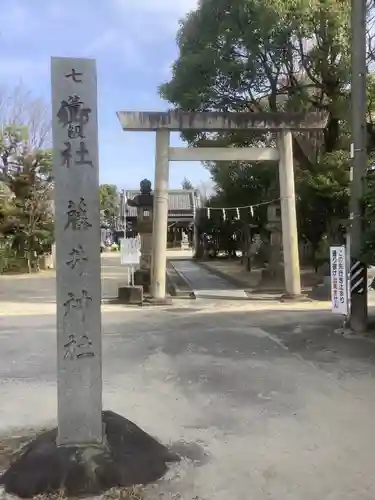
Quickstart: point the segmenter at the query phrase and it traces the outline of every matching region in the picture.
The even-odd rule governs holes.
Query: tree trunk
[[[32,273],[33,265],[33,251],[32,238],[29,237],[27,240],[27,259],[28,273]]]
[[[30,249],[27,253],[27,259],[28,273],[31,274],[32,272],[32,253]]]
[[[251,271],[251,236],[249,226],[246,224],[244,228],[244,260],[243,264],[247,272]]]

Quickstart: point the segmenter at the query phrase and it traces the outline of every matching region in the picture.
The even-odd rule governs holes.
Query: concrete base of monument
[[[317,284],[312,290],[311,295],[312,298],[318,300],[330,300],[331,298],[331,277],[329,276],[324,276],[324,277],[321,283]]]
[[[143,305],[155,306],[159,306],[172,305],[172,299],[169,297],[160,298],[156,298],[151,296],[149,296],[145,298]]]
[[[281,296],[280,300],[283,302],[289,302],[298,301],[307,302],[311,302],[311,300],[307,295],[300,293],[302,294],[291,294],[287,292],[286,292]]]
[[[285,276],[284,265],[280,264],[272,267],[270,266],[262,271],[262,272],[261,278],[263,286],[265,284],[278,284],[281,286],[285,286]]]
[[[142,286],[143,288],[143,292],[145,293],[149,293],[151,278],[151,274],[149,269],[139,269],[135,271],[134,276],[134,285],[137,286]]]
[[[118,288],[118,297],[117,302],[121,304],[142,305],[143,301],[143,288],[140,284],[139,286],[122,286]]]
[[[125,487],[148,484],[160,479],[168,470],[168,464],[181,460],[178,456],[130,421],[111,411],[103,411],[104,440],[102,445],[60,446],[56,445],[57,428],[44,432],[38,436],[22,450],[17,458],[0,478],[0,483],[4,485],[6,493],[28,498],[38,495],[60,492],[67,496],[98,495],[113,487]]]

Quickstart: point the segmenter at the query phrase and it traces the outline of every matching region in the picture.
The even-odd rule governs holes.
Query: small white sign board
[[[348,314],[348,291],[346,257],[345,246],[332,246],[330,249],[330,260],[331,282],[331,290],[332,312],[337,314],[346,315]]]
[[[140,242],[139,238],[123,238],[120,242],[121,265],[134,266],[139,265],[141,252],[140,251]]]
[[[185,250],[190,248],[189,239],[187,234],[183,232],[182,235],[181,245],[181,249]]]
[[[120,250],[121,264],[127,267],[127,281],[128,285],[134,285],[134,278],[135,270],[139,267],[140,263],[141,251],[141,246],[140,237],[134,238],[124,238],[120,240]]]

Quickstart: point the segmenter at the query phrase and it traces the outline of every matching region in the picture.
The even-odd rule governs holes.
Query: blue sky
[[[169,105],[158,97],[157,86],[170,77],[170,65],[177,56],[175,39],[179,19],[196,6],[196,0],[1,0],[0,53],[0,80],[8,85],[16,85],[20,83],[37,97],[42,96],[49,104],[50,96],[50,56],[96,58],[98,71],[100,174],[101,182],[115,183],[121,188],[137,187],[143,177],[154,179],[154,133],[123,133],[116,115],[117,110],[165,110]],[[179,187],[185,175],[195,184],[209,180],[209,175],[200,163],[182,163],[171,163],[170,176],[170,187]],[[176,146],[181,144],[178,134],[172,136],[172,145]]]

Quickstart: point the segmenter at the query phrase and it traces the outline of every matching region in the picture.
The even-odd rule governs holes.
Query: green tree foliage
[[[160,87],[161,96],[178,109],[189,111],[290,111],[323,112],[328,116],[327,126],[322,133],[302,133],[294,135],[294,152],[296,164],[296,184],[300,234],[316,246],[324,233],[328,232],[336,239],[339,222],[348,216],[349,148],[348,114],[350,107],[350,0],[201,0],[196,11],[190,13],[182,23],[177,36],[179,55],[173,66],[172,79]],[[255,204],[279,197],[277,165],[238,163],[208,163],[208,167],[217,190],[216,202],[222,206]],[[252,146],[275,145],[275,136],[268,133],[253,134],[237,133],[220,134],[186,133],[182,136],[192,145],[205,145],[213,142],[217,145]],[[266,210],[259,210],[259,224],[264,226]]]
[[[116,185],[110,184],[101,184],[100,187],[100,206],[102,214],[102,224],[109,227],[113,227],[115,219],[118,215],[119,211],[119,195],[118,190]]]
[[[3,124],[0,136],[0,181],[3,188],[0,195],[0,239],[1,255],[7,255],[7,262],[12,261],[11,257],[18,262],[17,267],[22,267],[22,263],[26,263],[29,271],[38,266],[38,260],[41,255],[49,251],[53,242],[53,232],[54,226],[52,196],[52,151],[47,149],[36,149],[32,141],[37,139],[35,134],[30,140],[29,128],[21,123]],[[3,258],[0,264],[0,272],[7,268]]]
[[[183,190],[193,190],[194,188],[194,187],[190,180],[186,177],[185,177],[182,182],[181,185]]]
[[[369,142],[370,146],[368,149],[369,156],[368,163],[368,169],[366,179],[367,188],[365,193],[363,206],[364,214],[364,240],[362,243],[364,250],[364,259],[373,265],[375,261],[375,167],[375,149],[374,145],[375,129],[373,121],[375,117],[375,75],[371,74],[368,79],[367,98],[369,117],[368,124]]]

